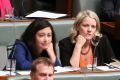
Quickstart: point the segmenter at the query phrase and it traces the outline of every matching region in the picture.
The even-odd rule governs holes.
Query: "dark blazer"
[[[99,16],[102,22],[103,21],[114,21],[117,13],[118,15],[120,12],[120,0],[101,0],[100,12],[100,16]]]
[[[19,70],[29,70],[31,67],[32,62],[37,58],[40,57],[49,57],[47,51],[43,51],[43,52],[40,56],[36,57],[33,55],[31,53],[25,43],[19,40],[17,40],[14,45],[13,49],[9,57],[9,58],[13,58],[16,59],[16,69]],[[61,64],[58,59],[57,57],[56,59],[55,66],[61,66]]]
[[[97,66],[98,65],[101,66],[99,65],[104,65],[104,63],[109,63],[113,60],[111,59],[114,58],[114,55],[110,44],[106,36],[102,36],[102,37],[99,42],[99,43],[96,47],[95,54],[97,57],[97,62],[98,60],[97,64],[98,62]],[[60,59],[62,64],[62,66],[71,66],[70,61],[70,59],[72,55],[75,45],[75,44],[72,43],[70,39],[70,37],[66,37],[68,38],[65,38],[59,42],[60,55]],[[93,45],[93,49],[94,51],[94,47]]]

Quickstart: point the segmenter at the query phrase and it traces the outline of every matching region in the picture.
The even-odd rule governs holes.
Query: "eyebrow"
[[[39,75],[44,76],[50,75],[48,76],[55,74],[53,73],[48,73],[50,74],[46,73],[39,73]]]

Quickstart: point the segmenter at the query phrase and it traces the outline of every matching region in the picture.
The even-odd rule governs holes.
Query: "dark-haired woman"
[[[56,56],[55,44],[56,42],[55,37],[55,33],[52,26],[47,20],[43,19],[35,19],[27,28],[21,37],[21,39],[20,40],[16,40],[15,45],[14,43],[14,47],[12,51],[12,52],[9,57],[12,58],[16,59],[16,69],[19,70],[29,70],[31,67],[31,65],[33,61],[34,60],[39,57],[49,57],[53,62],[54,64],[55,62],[55,66],[61,66],[61,65],[57,57]]]

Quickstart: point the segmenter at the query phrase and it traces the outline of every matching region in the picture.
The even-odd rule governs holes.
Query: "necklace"
[[[90,50],[90,45],[88,49],[86,52],[82,52],[81,50],[81,54],[84,55],[88,54],[88,53]]]

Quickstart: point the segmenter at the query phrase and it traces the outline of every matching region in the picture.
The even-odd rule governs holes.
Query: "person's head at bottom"
[[[48,58],[42,57],[39,58],[34,61],[33,62],[31,67],[31,71],[30,76],[31,76],[31,80],[53,80],[54,78],[54,65],[52,61]]]

